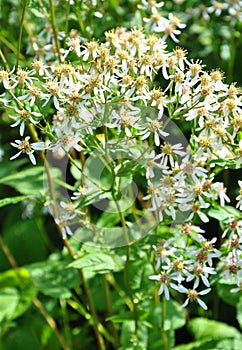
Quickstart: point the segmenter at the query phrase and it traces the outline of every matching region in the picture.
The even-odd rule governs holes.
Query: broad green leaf
[[[205,338],[186,344],[182,344],[177,346],[172,349],[175,350],[241,350],[241,341],[237,339],[226,339],[215,341],[217,340],[212,340]]]
[[[7,320],[12,319],[14,313],[17,307],[19,300],[19,296],[18,291],[14,288],[6,287],[0,289],[0,323],[1,323],[5,320]]]
[[[208,214],[209,216],[218,220],[222,229],[224,230],[225,228],[225,226],[223,222],[226,221],[231,218],[236,217],[241,215],[241,212],[237,209],[231,206],[225,206],[217,209],[212,207],[208,210]]]
[[[0,178],[0,184],[5,184],[15,188],[16,190],[22,194],[27,195],[39,195],[40,191],[44,190],[43,189],[43,181],[44,167],[40,166],[33,166],[33,167],[23,170],[2,178]]]
[[[84,269],[84,271],[97,273],[99,274],[103,274],[112,271],[119,271],[121,266],[117,264],[112,258],[112,257],[106,254],[102,253],[95,253],[93,254],[89,253],[77,259],[68,266],[73,267],[79,269]]]
[[[173,300],[168,300],[170,301],[166,301],[166,310],[165,329],[166,331],[171,330],[175,330],[180,328],[184,326],[186,322],[185,317],[184,311],[177,302]],[[160,304],[156,306],[152,308],[154,309],[150,312],[150,316],[148,320],[156,327],[159,328],[161,327],[161,321],[162,309]]]
[[[189,329],[196,339],[210,338],[211,340],[215,340],[228,338],[239,339],[242,341],[242,337],[239,331],[235,328],[225,323],[213,320],[211,320],[204,318],[194,318],[188,323],[188,327]]]
[[[22,166],[28,162],[28,160],[24,158],[22,159],[12,161],[4,162],[6,163],[1,163],[0,172],[0,179],[7,176],[14,170]]]
[[[1,273],[0,274],[0,288],[7,286],[15,288],[20,286],[20,284],[23,285],[27,283],[30,279],[30,275],[28,271],[24,268],[18,268],[18,273],[11,269],[12,270],[5,271]]]
[[[80,285],[80,278],[77,271],[72,268],[67,268],[67,262],[63,261],[52,261],[48,260],[43,262],[31,264],[26,267],[29,272],[32,279],[37,289],[44,294],[50,296],[54,298],[67,298],[71,297],[71,289]]]
[[[10,197],[2,199],[0,199],[0,207],[1,207],[11,204],[15,204],[23,201],[24,200],[29,199],[29,196],[13,196],[15,197]]]
[[[216,284],[217,288],[219,297],[225,302],[230,305],[234,306],[239,302],[240,294],[238,293],[231,293],[231,289],[236,288],[236,286],[237,285],[226,282],[228,283],[223,283],[223,281],[219,281],[221,282]]]
[[[148,330],[146,326],[140,322],[138,322],[138,340],[134,339],[135,328],[135,324],[134,321],[127,321],[123,323],[121,333],[121,343],[124,349],[126,349],[130,347],[132,349],[147,349],[148,341]],[[136,348],[134,344],[134,343],[137,343]]]
[[[180,328],[184,326],[186,322],[185,318],[185,314],[184,311],[177,302],[173,300],[170,300],[166,302],[167,306],[166,313],[165,328],[166,330],[171,329],[175,330]]]
[[[24,268],[19,268],[17,273],[13,270],[9,270],[4,272],[0,274],[0,288],[6,286],[10,288],[17,288],[18,298],[18,302],[12,315],[10,319],[15,319],[21,315],[29,308],[32,303],[33,298],[37,295],[37,291],[33,283],[30,278],[29,272]]]
[[[45,186],[49,186],[46,180],[46,174],[44,166],[32,166],[31,168],[23,169],[13,174],[0,178],[0,184],[5,184],[10,186],[14,188],[19,192],[24,195],[30,195],[34,196],[39,195],[41,191],[46,190]],[[51,171],[53,181],[59,174],[59,169],[53,168]]]
[[[23,286],[21,286],[21,288],[19,291],[19,301],[15,311],[13,315],[13,319],[14,319],[22,315],[32,304],[32,302],[33,298],[37,296],[37,290],[35,286],[31,280],[30,280]]]

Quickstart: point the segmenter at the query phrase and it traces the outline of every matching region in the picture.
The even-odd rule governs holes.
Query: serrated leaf
[[[80,279],[78,274],[76,270],[72,268],[67,268],[67,262],[61,261],[45,261],[40,263],[36,263],[26,266],[34,283],[37,289],[44,294],[51,297],[56,298],[69,298],[72,294],[70,290],[74,287],[80,285]]]

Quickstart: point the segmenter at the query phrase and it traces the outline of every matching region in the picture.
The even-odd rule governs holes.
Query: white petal
[[[183,304],[182,303],[181,308],[183,308],[187,306],[189,302],[189,301],[188,297]]]
[[[10,158],[10,160],[12,160],[18,157],[21,153],[21,151],[19,152]]]
[[[30,160],[34,166],[35,164],[36,166],[36,160],[33,154],[34,153],[28,153],[28,155],[30,159]]]
[[[152,275],[148,277],[150,278],[148,279],[154,280],[158,280],[159,281],[160,280],[160,276],[158,275]]]
[[[205,310],[207,310],[207,306],[206,305],[202,300],[198,298],[197,301],[201,307]]]
[[[207,289],[202,291],[198,293],[200,295],[204,295],[210,292],[211,290],[211,288],[209,288]]]

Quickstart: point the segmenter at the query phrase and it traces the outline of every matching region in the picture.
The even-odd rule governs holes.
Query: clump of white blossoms
[[[98,184],[87,176],[82,168],[84,177],[88,178],[88,182],[77,181],[72,188],[73,212],[62,220],[57,216],[54,221],[63,226],[64,237],[74,232],[68,227],[68,220],[75,218],[75,210],[91,203],[96,196],[117,201],[122,195],[122,177],[129,179],[134,177],[136,171],[140,171],[147,186],[139,191],[138,199],[139,211],[134,214],[130,206],[123,214],[128,228],[147,207],[156,226],[173,223],[173,233],[167,245],[163,242],[154,249],[158,257],[157,274],[149,277],[160,282],[159,294],[164,293],[168,300],[171,290],[188,294],[184,306],[190,301],[196,301],[204,308],[207,306],[199,297],[210,292],[210,278],[218,273],[241,287],[241,228],[228,236],[229,242],[222,254],[215,246],[216,238],[209,240],[199,225],[209,221],[209,207],[224,207],[230,200],[223,183],[216,180],[216,165],[236,169],[240,168],[242,156],[241,146],[242,112],[241,90],[234,84],[229,85],[224,82],[224,75],[219,69],[208,72],[200,61],[189,60],[187,51],[180,47],[168,52],[166,42],[168,36],[177,42],[177,36],[184,27],[174,15],[170,14],[168,20],[161,17],[154,3],[151,9],[152,17],[145,19],[146,27],[155,33],[145,34],[145,30],[135,28],[129,31],[124,28],[113,29],[105,33],[106,42],[84,41],[77,35],[65,39],[67,47],[60,50],[61,62],[57,62],[55,53],[46,45],[39,56],[33,60],[31,69],[0,70],[0,81],[6,93],[1,97],[11,99],[8,108],[10,117],[15,122],[10,126],[18,128],[21,138],[29,127],[34,128],[38,143],[29,143],[29,136],[10,144],[19,150],[11,159],[27,153],[32,163],[36,163],[34,151],[48,149],[52,152],[63,151],[70,154],[71,161],[87,158],[93,151],[98,151],[113,176],[109,187]],[[191,123],[191,137],[185,144],[172,132],[175,121]],[[119,160],[111,157],[114,152],[121,152],[124,163],[120,165]],[[83,209],[82,218],[85,227],[92,227]],[[52,41],[51,33],[47,29],[39,36]],[[241,181],[239,181],[240,188],[237,198],[237,208],[241,209]],[[151,2],[143,1],[141,8],[146,8]],[[137,159],[126,165],[127,159]],[[88,186],[87,192],[79,190]],[[182,219],[183,223],[174,225]],[[186,287],[192,282],[191,289]],[[35,42],[36,50],[40,49]]]

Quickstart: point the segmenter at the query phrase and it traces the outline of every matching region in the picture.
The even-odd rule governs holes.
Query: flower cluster
[[[0,81],[6,91],[2,98],[12,99],[8,106],[10,119],[15,120],[11,127],[18,128],[22,138],[30,126],[34,127],[42,141],[30,143],[30,136],[10,144],[19,150],[11,159],[18,157],[22,153],[26,153],[35,165],[34,151],[47,149],[54,153],[69,154],[74,166],[76,159],[85,159],[96,150],[109,170],[112,178],[108,187],[96,182],[81,167],[82,178],[72,186],[72,198],[74,205],[60,204],[65,214],[54,219],[63,229],[63,235],[72,234],[67,222],[80,214],[79,208],[97,198],[118,201],[126,184],[121,179],[126,177],[129,186],[137,169],[141,172],[145,186],[139,190],[137,202],[142,211],[148,208],[152,218],[157,226],[163,222],[174,225],[176,235],[154,247],[158,260],[156,269],[161,269],[161,274],[149,276],[161,283],[159,294],[165,293],[167,300],[171,289],[188,294],[184,306],[190,301],[196,301],[205,309],[206,304],[198,297],[210,291],[210,276],[217,274],[216,265],[218,259],[223,267],[220,272],[226,278],[234,277],[239,288],[241,284],[241,222],[232,216],[222,238],[229,238],[224,244],[225,249],[223,254],[213,246],[216,239],[207,240],[205,232],[196,225],[209,222],[209,207],[225,207],[231,200],[226,193],[226,185],[216,178],[216,165],[236,169],[242,166],[242,148],[240,132],[242,127],[242,117],[240,89],[234,84],[225,84],[223,74],[219,69],[208,72],[200,61],[189,60],[187,51],[179,46],[169,52],[165,41],[169,35],[175,42],[183,26],[172,13],[167,20],[160,16],[157,9],[163,5],[144,1],[139,10],[151,10],[151,18],[145,18],[146,28],[165,35],[145,34],[144,30],[135,28],[129,31],[121,27],[105,32],[106,40],[102,43],[95,40],[85,41],[76,33],[72,33],[59,53],[60,63],[53,59],[53,52],[45,45],[42,53],[33,60],[31,69],[16,68],[11,71],[0,69]],[[191,124],[191,135],[188,142],[179,129],[185,123]],[[126,208],[123,215],[129,224],[137,219],[131,208]],[[46,28],[40,36],[53,40],[50,28]],[[241,209],[241,181],[239,181],[240,191],[237,197],[237,208]],[[84,210],[81,214],[86,227],[89,219]],[[186,286],[192,282],[193,286],[190,290]],[[203,285],[206,290],[197,291]],[[181,219],[184,224],[176,226]],[[115,159],[114,154],[123,154]]]

